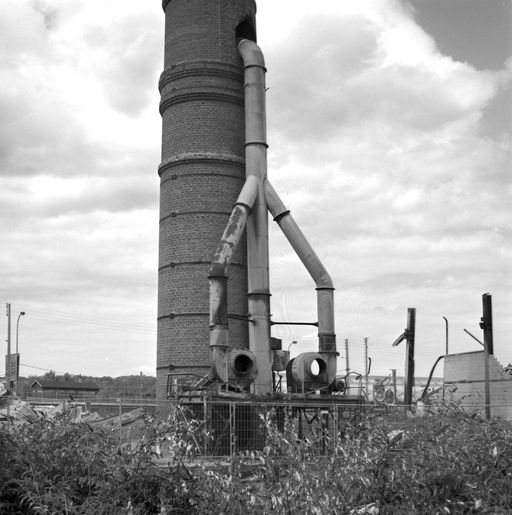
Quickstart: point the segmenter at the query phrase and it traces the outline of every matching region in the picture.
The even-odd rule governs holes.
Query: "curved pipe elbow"
[[[266,70],[264,58],[263,54],[261,50],[257,44],[253,41],[246,39],[241,39],[238,45],[239,52],[242,58],[245,67],[255,66],[260,67]]]
[[[246,224],[246,222],[254,203],[257,195],[259,184],[259,179],[255,176],[249,176],[246,180],[233,209],[221,239],[218,246],[209,271],[209,278],[218,278],[227,277],[227,272],[231,259],[232,255],[238,244]]]
[[[334,290],[332,279],[294,220],[292,216],[269,181],[265,180],[264,186],[266,199],[268,208],[274,219],[279,225],[292,246],[306,267],[315,283],[316,289],[319,290],[325,289],[330,290]]]
[[[325,269],[323,274],[316,278],[315,282],[317,291],[318,290],[323,290],[321,289],[329,290],[333,290],[335,289],[331,278],[327,271],[325,271]]]

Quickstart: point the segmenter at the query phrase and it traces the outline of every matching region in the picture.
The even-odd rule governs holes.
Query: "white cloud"
[[[502,276],[511,247],[493,228],[510,218],[510,147],[507,140],[492,140],[482,130],[481,119],[502,86],[503,72],[480,71],[440,54],[433,40],[396,4],[381,2],[387,10],[375,9],[371,18],[364,12],[345,14],[342,8],[326,24],[322,18],[304,18],[290,29],[288,36],[265,51],[268,69],[270,167],[269,176],[332,274],[338,288],[336,296],[338,336],[352,336],[394,339],[388,315],[398,318],[397,332],[402,325],[406,307],[417,305],[419,315],[424,317],[419,347],[435,345],[438,310],[448,314],[460,304],[467,317],[471,296],[478,311],[479,295],[485,291],[506,292],[511,278]],[[281,294],[274,304],[284,303],[298,319],[314,313],[311,299],[304,301],[300,292],[310,286],[300,267],[291,256],[272,276]],[[282,263],[287,248],[275,235]],[[427,373],[429,363],[422,363],[422,373]],[[342,58],[347,48],[351,59]],[[332,59],[338,52],[342,59]]]
[[[510,66],[496,72],[480,71],[441,54],[432,38],[422,31],[402,2],[394,0],[324,0],[314,3],[303,0],[258,0],[258,31],[268,68],[269,177],[331,273],[335,283],[338,342],[342,355],[344,337],[353,342],[352,366],[362,368],[362,338],[368,335],[376,372],[403,365],[403,350],[388,347],[403,329],[407,306],[418,307],[418,353],[423,359],[418,369],[425,374],[444,344],[443,314],[450,318],[454,332],[479,321],[481,292],[489,291],[495,295],[496,348],[503,349],[511,329],[505,315],[512,301],[509,268],[512,256],[510,230],[510,125],[503,114],[511,79]],[[46,0],[4,0],[0,25],[0,117],[0,233],[4,246],[1,258],[3,298],[28,314],[23,326],[25,361],[61,371],[108,374],[147,371],[155,352],[156,279],[158,227],[157,199],[160,126],[157,83],[162,64],[164,18],[159,2],[150,5],[138,0]],[[272,311],[276,320],[314,321],[317,312],[314,284],[274,226],[271,233]],[[314,327],[279,327],[275,330],[296,353],[317,346]],[[463,333],[453,337],[454,348],[467,348]]]

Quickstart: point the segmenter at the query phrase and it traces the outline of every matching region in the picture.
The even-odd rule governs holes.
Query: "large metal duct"
[[[161,178],[157,359],[157,397],[165,398],[168,373],[185,373],[206,375],[210,370],[208,273],[217,246],[245,180],[244,101],[244,81],[242,63],[237,47],[237,38],[255,39],[255,20],[256,6],[254,0],[164,0],[165,22],[165,64],[160,80],[162,127],[162,161],[158,170]],[[230,259],[227,316],[229,320],[229,340],[234,347],[248,345],[247,302],[247,264],[245,238],[241,235],[242,241]]]
[[[265,65],[262,52],[254,41],[241,38],[238,47],[243,60],[245,83],[245,132],[246,182],[225,229],[210,269],[210,337],[212,370],[215,377],[225,382],[247,386],[254,382],[252,391],[257,394],[267,394],[272,392],[272,361],[270,327],[270,308],[267,205],[265,197],[265,183],[267,171],[267,161],[265,87]],[[228,269],[233,251],[239,243],[241,234],[247,223],[249,345],[250,353],[233,348],[229,340],[227,311],[228,299],[227,291]]]
[[[318,353],[311,352],[302,354],[293,359],[287,368],[287,379],[288,387],[295,391],[315,390],[327,387],[335,380],[337,361],[337,355],[334,316],[334,287],[330,276],[304,235],[270,183],[265,181],[265,192],[268,208],[294,250],[315,282],[317,294],[318,338],[319,338]]]

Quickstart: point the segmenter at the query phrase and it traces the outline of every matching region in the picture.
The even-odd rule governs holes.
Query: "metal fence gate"
[[[343,433],[345,424],[357,422],[361,417],[365,408],[364,404],[326,403],[271,403],[203,401],[205,402],[180,403],[178,416],[183,416],[200,422],[203,430],[197,439],[198,452],[205,456],[231,456],[244,451],[255,451],[264,449],[267,438],[267,420],[279,431],[292,430],[299,439],[307,438],[315,445],[315,449],[321,453],[328,453],[333,450],[337,440]]]

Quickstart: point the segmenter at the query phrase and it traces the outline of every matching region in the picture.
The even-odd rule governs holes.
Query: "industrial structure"
[[[164,69],[160,80],[162,128],[162,161],[158,170],[161,178],[157,364],[157,396],[162,399],[167,397],[169,377],[175,385],[217,383],[231,389],[259,395],[270,395],[274,391],[273,372],[285,369],[290,392],[332,391],[335,384],[337,350],[334,326],[333,285],[330,277],[267,178],[267,158],[264,57],[256,42],[256,5],[254,0],[162,0],[165,17],[165,48]],[[312,277],[317,291],[319,350],[302,354],[292,359],[271,336],[268,230],[268,212],[278,224]]]

